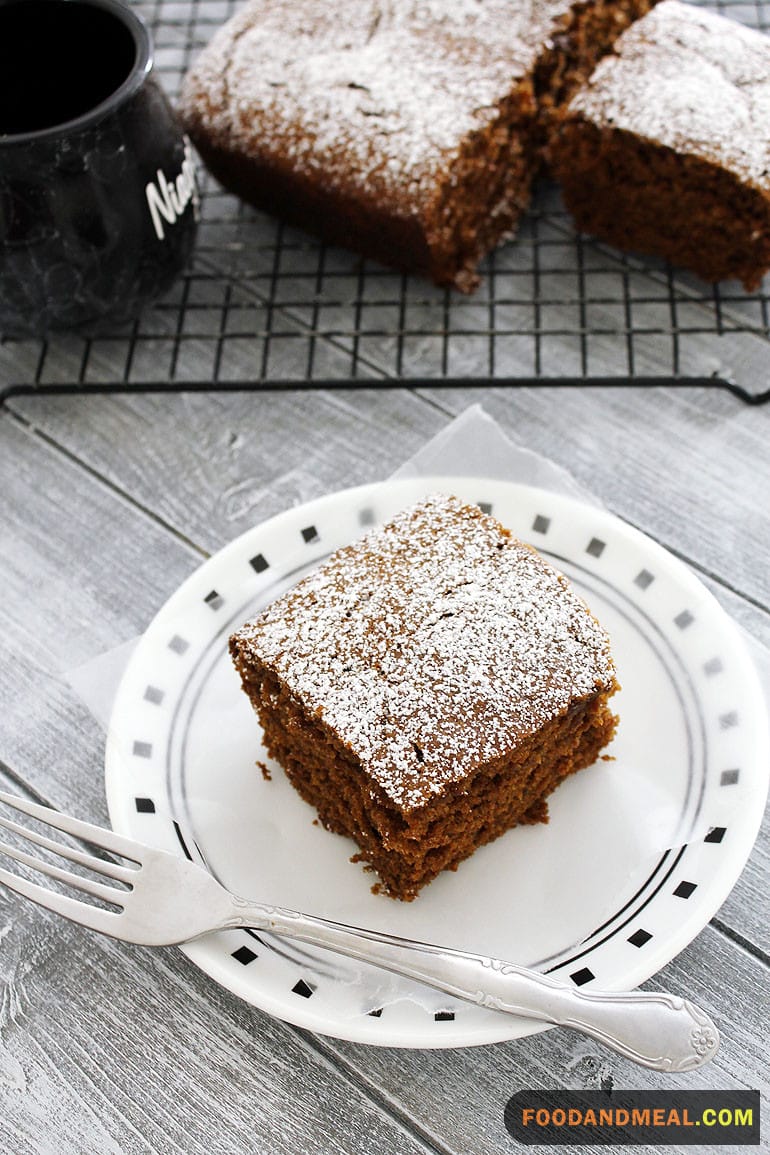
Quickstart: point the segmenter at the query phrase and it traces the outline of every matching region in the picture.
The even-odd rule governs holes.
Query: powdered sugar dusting
[[[617,41],[614,54],[600,62],[586,85],[576,94],[569,107],[570,114],[579,114],[602,127],[613,126],[649,140],[717,164],[764,189],[770,189],[770,38],[715,14],[675,0],[665,0],[629,29]]]
[[[511,537],[494,519],[452,497],[437,494],[331,556],[323,565],[236,634],[241,652],[272,669],[309,711],[321,717],[359,757],[364,770],[406,811],[421,806],[450,782],[462,779],[477,765],[506,752],[583,696],[614,686],[614,670],[606,634],[562,576],[529,547]]]
[[[395,195],[417,215],[422,199],[435,196],[437,178],[466,136],[495,120],[501,102],[530,70],[575,0],[539,0],[513,5],[507,0],[349,0],[325,5],[315,0],[252,0],[214,36],[185,79],[180,108],[191,132],[198,124],[221,148],[268,160],[313,178],[321,177],[325,188],[355,192],[381,202]]]

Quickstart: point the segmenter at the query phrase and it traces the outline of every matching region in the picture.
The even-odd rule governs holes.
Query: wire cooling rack
[[[91,339],[64,334],[45,341],[0,339],[0,396],[27,390],[298,387],[396,382],[469,383],[546,380],[600,382],[667,380],[719,382],[755,403],[770,398],[770,277],[759,291],[747,295],[738,284],[707,285],[660,262],[627,256],[577,235],[553,185],[541,183],[516,239],[494,252],[483,265],[481,288],[470,298],[400,274],[320,242],[240,203],[201,170],[201,223],[193,263],[169,295],[145,311],[137,322]],[[190,60],[237,7],[235,0],[156,0],[136,5],[154,32],[156,71],[172,99]],[[747,3],[724,0],[709,6],[764,32],[769,26],[763,0]]]

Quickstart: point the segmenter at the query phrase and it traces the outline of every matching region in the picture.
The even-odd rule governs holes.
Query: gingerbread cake
[[[266,748],[328,829],[351,836],[389,894],[408,901],[442,870],[453,869],[480,846],[517,824],[548,820],[546,798],[566,776],[593,763],[614,734],[616,720],[607,703],[617,686],[607,635],[566,580],[531,547],[515,539],[496,519],[456,498],[436,494],[338,552],[231,637],[231,654],[262,726]]]
[[[720,16],[673,0],[665,0],[619,38],[613,54],[605,57],[568,105],[561,128],[551,143],[550,160],[579,229],[625,250],[661,256],[710,282],[736,277],[751,291],[770,267],[770,38]]]
[[[182,120],[207,166],[225,187],[249,202],[307,230],[380,261],[468,292],[476,286],[478,261],[513,230],[529,200],[531,182],[540,162],[543,116],[581,82],[630,21],[649,9],[654,0],[396,0],[383,5],[377,0],[296,0],[251,0],[213,36],[184,80],[180,101]]]

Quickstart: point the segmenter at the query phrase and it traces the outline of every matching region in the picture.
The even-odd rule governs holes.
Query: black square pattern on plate
[[[576,986],[582,986],[592,981],[595,977],[594,973],[587,967],[584,967],[579,970],[570,974],[570,977]]]
[[[152,744],[146,741],[140,741],[138,740],[133,742],[133,752],[134,756],[147,759],[152,757]]]
[[[634,579],[634,584],[642,590],[648,589],[655,579],[654,575],[644,568],[636,576]]]
[[[304,543],[309,544],[318,540],[319,540],[319,534],[315,526],[312,525],[302,528],[301,533]]]
[[[736,767],[722,771],[720,778],[720,785],[725,786],[735,785],[739,782],[740,772]]]
[[[250,559],[250,564],[256,573],[263,573],[269,566],[269,564],[261,552]]]
[[[711,828],[704,838],[704,842],[708,843],[717,844],[721,843],[726,833],[726,827],[715,827],[717,826]]]
[[[638,948],[640,948],[650,941],[653,935],[649,932],[641,928],[628,937],[628,942]]]
[[[684,880],[679,883],[673,892],[674,896],[684,899],[688,899],[694,892],[697,888],[697,884],[689,881]]]
[[[135,803],[136,809],[138,813],[152,814],[156,812],[155,804],[152,799],[145,797],[135,797]]]
[[[550,518],[540,514],[535,516],[532,525],[533,531],[541,534],[545,534],[548,532],[551,523]]]
[[[293,986],[292,991],[303,998],[310,998],[314,992],[315,988],[304,980],[301,979]]]
[[[252,962],[258,957],[256,953],[247,946],[244,945],[232,952],[232,957],[237,961],[243,965],[247,965]]]
[[[150,685],[145,688],[144,699],[154,705],[161,705],[164,697],[164,693],[160,688]]]
[[[586,548],[586,552],[593,557],[599,558],[606,547],[606,543],[600,539],[594,537],[591,539]]]

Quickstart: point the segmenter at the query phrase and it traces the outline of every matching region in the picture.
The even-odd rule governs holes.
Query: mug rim
[[[0,133],[0,150],[22,144],[65,136],[85,129],[97,123],[119,107],[142,87],[153,66],[153,47],[148,25],[138,13],[119,0],[55,0],[61,5],[69,4],[101,9],[116,17],[128,29],[136,47],[136,59],[127,77],[107,98],[80,116],[46,128],[16,133]],[[37,0],[0,0],[0,10],[19,4],[32,4]]]

